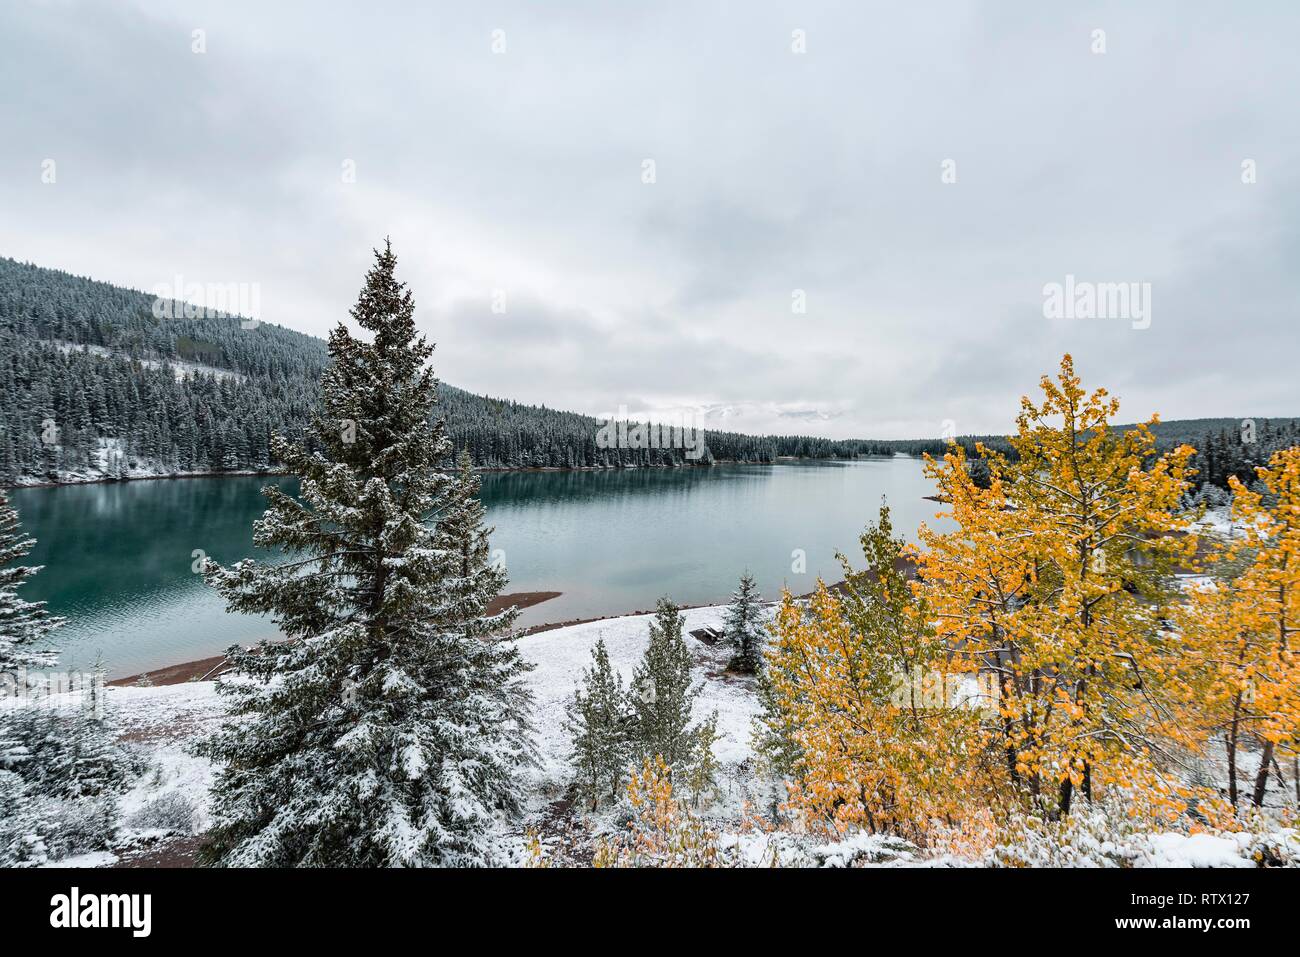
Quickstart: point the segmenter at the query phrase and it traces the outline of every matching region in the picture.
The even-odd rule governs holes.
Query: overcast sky
[[[444,380],[475,391],[582,411],[708,409],[709,423],[748,431],[896,437],[1007,430],[1022,395],[1071,350],[1088,384],[1104,384],[1124,400],[1124,418],[1300,414],[1296,365],[1300,309],[1300,5],[1292,3],[669,3],[499,3],[33,2],[7,0],[0,8],[0,254],[147,290],[170,281],[258,284],[263,319],[323,335],[353,303],[372,247],[390,234]],[[1076,281],[1150,283],[1150,326],[1123,318],[1045,318],[1044,284]],[[41,182],[45,160],[54,159],[55,183]]]

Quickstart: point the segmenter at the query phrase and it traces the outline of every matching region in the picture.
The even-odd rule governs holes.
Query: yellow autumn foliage
[[[1196,545],[1177,513],[1188,484],[1190,446],[1157,456],[1150,422],[1121,433],[1111,427],[1120,405],[1102,389],[1086,393],[1067,354],[1057,379],[1042,378],[1042,404],[1023,398],[1011,457],[986,452],[992,487],[979,489],[970,477],[961,447],[926,466],[958,527],[948,534],[923,529],[921,571],[947,641],[996,682],[999,694],[998,743],[1011,781],[1041,812],[1067,814],[1077,790],[1088,796],[1110,782],[1145,782],[1174,808],[1184,797],[1171,776],[1171,751],[1183,737],[1168,702],[1170,667],[1180,653],[1176,636],[1160,625],[1177,596],[1168,573],[1191,560]]]
[[[717,836],[674,795],[670,769],[660,756],[645,760],[641,769],[631,773],[627,793],[634,817],[626,833],[612,840],[602,840],[598,845],[592,862],[595,867],[653,867],[670,868],[719,866]]]
[[[1211,581],[1191,590],[1176,619],[1187,641],[1182,669],[1184,722],[1196,733],[1195,744],[1202,750],[1222,740],[1228,767],[1229,800],[1234,809],[1243,803],[1238,768],[1239,753],[1248,741],[1260,750],[1260,762],[1248,795],[1251,805],[1261,806],[1278,753],[1296,754],[1300,746],[1300,658],[1294,646],[1300,623],[1300,447],[1275,452],[1267,466],[1256,469],[1263,490],[1251,490],[1234,477],[1229,480],[1234,493],[1232,519],[1245,533],[1220,545],[1211,558]]]
[[[1174,574],[1193,570],[1198,546],[1184,508],[1194,450],[1185,445],[1161,454],[1152,429],[1158,418],[1122,431],[1113,427],[1120,404],[1103,389],[1086,392],[1067,354],[1055,379],[1043,377],[1041,401],[1023,398],[1010,455],[978,448],[988,467],[987,488],[974,481],[964,449],[955,443],[941,460],[926,459],[953,530],[920,529],[920,550],[892,549],[871,527],[862,540],[873,574],[865,578],[850,570],[840,595],[821,585],[806,602],[784,596],[765,661],[766,737],[788,743],[790,801],[805,823],[887,830],[935,848],[988,849],[1012,820],[1054,821],[1067,817],[1075,804],[1111,793],[1142,826],[1220,827],[1232,815],[1229,804],[1189,773],[1189,759],[1221,728],[1234,700],[1248,699],[1250,728],[1268,762],[1276,751],[1294,754],[1300,741],[1300,674],[1290,648],[1300,612],[1300,448],[1280,453],[1260,474],[1264,494],[1236,485],[1235,519],[1254,531],[1227,556],[1246,568],[1237,579],[1187,595]],[[915,582],[886,571],[900,555],[916,562]]]
[[[950,826],[971,808],[997,799],[1000,768],[986,760],[979,713],[972,703],[959,701],[964,675],[948,669],[944,658],[933,664],[937,667],[909,675],[903,666],[907,655],[881,641],[881,634],[856,630],[843,602],[820,582],[806,608],[786,593],[778,613],[767,657],[768,676],[799,756],[790,790],[790,805],[807,827],[825,823],[839,832],[857,826],[893,832],[922,844],[934,822]]]

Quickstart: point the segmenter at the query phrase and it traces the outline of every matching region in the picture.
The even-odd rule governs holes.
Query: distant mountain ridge
[[[267,322],[246,329],[239,318],[156,318],[153,295],[0,256],[0,392],[5,398],[5,414],[0,421],[0,484],[269,469],[269,432],[300,434],[316,408],[321,373],[330,360],[324,340]],[[590,416],[473,394],[444,383],[439,391],[453,444],[469,450],[478,466],[494,468],[644,467],[690,464],[681,448],[602,448],[596,439],[603,421]],[[783,457],[823,459],[943,451],[944,440],[836,440],[799,435],[761,436],[707,429],[705,455],[699,461],[771,462]],[[1163,445],[1223,433],[1227,446],[1242,420],[1224,418],[1162,423],[1157,431]],[[1275,420],[1262,425],[1267,434],[1296,434],[1297,419]],[[978,438],[1005,447],[1004,436],[962,437],[969,450]]]

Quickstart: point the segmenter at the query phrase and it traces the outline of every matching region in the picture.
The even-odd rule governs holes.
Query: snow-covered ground
[[[814,841],[786,832],[769,833],[740,825],[745,804],[762,814],[770,806],[775,787],[756,778],[750,742],[751,724],[759,709],[753,680],[724,672],[732,649],[704,644],[686,634],[702,691],[694,706],[697,720],[717,710],[720,799],[703,812],[719,836],[719,845],[733,863],[761,866],[779,863],[792,866],[907,865],[971,866],[975,861],[929,856],[893,837],[857,834],[836,842]],[[144,850],[165,855],[171,841],[183,844],[182,861],[194,849],[196,836],[207,826],[212,765],[189,751],[192,743],[222,721],[223,703],[212,680],[166,686],[108,688],[106,707],[124,739],[141,757],[144,770],[121,801],[127,858]],[[635,615],[564,627],[519,639],[521,651],[534,668],[530,679],[534,693],[539,766],[529,772],[533,799],[527,826],[541,829],[548,852],[560,860],[582,860],[594,835],[612,830],[616,821],[608,810],[589,819],[564,799],[570,773],[567,765],[568,737],[564,729],[565,705],[591,662],[592,647],[601,638],[626,687],[648,641],[649,615]],[[1139,866],[1254,866],[1250,855],[1260,847],[1258,835],[1131,834],[1119,856],[1106,833],[1088,833],[1086,821],[1078,845],[1078,862],[1084,866],[1118,862]],[[684,610],[686,631],[722,624],[723,606]],[[157,829],[157,822],[174,820],[175,807],[193,810],[192,835],[187,840]],[[1015,854],[1019,863],[1061,864],[1059,849],[1025,848]],[[113,854],[95,854],[62,862],[78,866],[104,866],[116,862]],[[1278,829],[1276,839],[1295,844],[1295,833]],[[555,835],[577,832],[577,839]]]
[[[1191,530],[1198,535],[1212,535],[1226,538],[1233,534],[1235,530],[1239,532],[1239,527],[1235,528],[1230,515],[1230,508],[1224,505],[1207,508],[1204,514],[1196,521],[1192,523]]]
[[[564,728],[565,707],[581,679],[583,670],[590,667],[596,641],[604,639],[612,665],[627,686],[648,642],[650,615],[638,615],[592,622],[544,632],[522,639],[519,646],[525,659],[535,667],[530,680],[535,698],[534,716],[542,765],[534,774],[540,798],[557,798],[570,777],[567,760],[569,740]],[[723,803],[737,807],[746,796],[736,779],[736,772],[753,757],[750,746],[751,723],[758,710],[753,679],[722,673],[734,650],[724,646],[708,646],[689,636],[690,631],[709,626],[721,628],[725,606],[683,610],[685,640],[695,659],[697,681],[703,685],[693,709],[696,721],[718,711],[718,740],[714,750],[722,768]]]
[[[209,471],[179,471],[157,462],[142,458],[129,458],[123,441],[119,438],[100,437],[92,453],[92,464],[86,469],[61,469],[54,473],[54,484],[79,484],[124,480],[198,477],[220,474],[224,476],[270,474],[253,470],[233,470],[216,473]],[[51,484],[50,476],[28,476],[18,477],[13,484],[20,486],[42,486]]]
[[[195,808],[195,830],[206,828],[212,768],[208,760],[190,754],[190,744],[222,720],[223,706],[214,681],[195,681],[177,685],[149,687],[108,687],[106,709],[120,729],[122,739],[142,751],[148,768],[122,800],[122,816],[127,822],[152,803],[179,795]],[[596,641],[604,639],[613,665],[627,684],[647,644],[650,615],[637,615],[591,622],[538,633],[520,640],[521,653],[534,668],[529,680],[533,690],[539,767],[529,770],[534,816],[542,816],[552,804],[562,800],[571,776],[568,765],[568,735],[564,729],[565,707],[589,664]],[[743,803],[757,798],[749,772],[751,721],[757,710],[752,679],[722,673],[732,652],[729,648],[707,646],[687,634],[702,691],[694,706],[697,720],[718,711],[718,740],[714,751],[720,763],[719,784],[722,796],[712,813],[737,818]],[[707,626],[721,626],[725,607],[685,609],[685,632]],[[147,832],[127,836],[149,838]]]
[[[174,793],[186,797],[196,811],[196,830],[207,827],[208,791],[213,775],[211,762],[190,753],[190,745],[199,737],[215,729],[222,719],[224,711],[214,680],[155,687],[111,687],[107,688],[106,711],[117,724],[123,740],[138,746],[147,756],[147,770],[123,798],[121,810],[124,819],[129,819],[147,804]]]

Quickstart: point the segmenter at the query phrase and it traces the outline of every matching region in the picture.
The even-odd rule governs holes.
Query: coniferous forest
[[[0,442],[0,482],[55,480],[60,476],[100,473],[109,478],[146,474],[264,470],[272,467],[268,439],[272,430],[298,438],[319,401],[320,376],[328,360],[325,341],[265,322],[249,329],[237,318],[154,318],[152,295],[0,258],[0,388],[8,399]],[[656,466],[685,463],[683,449],[599,448],[596,438],[602,423],[593,417],[475,395],[445,384],[439,390],[453,448],[468,450],[479,468]],[[802,436],[759,437],[709,430],[703,461],[769,462],[780,456],[824,458],[892,453],[890,443],[832,440]]]
[[[265,321],[251,328],[239,318],[155,318],[151,295],[0,257],[0,394],[5,395],[5,415],[0,421],[0,484],[275,469],[269,443],[272,431],[300,439],[319,401],[321,375],[329,360],[325,341]],[[467,450],[478,468],[571,468],[689,465],[682,448],[601,448],[596,438],[603,422],[590,416],[473,394],[443,383],[439,396],[453,450]],[[1300,440],[1300,419],[1257,420],[1250,435],[1236,418],[1165,422],[1154,429],[1162,449],[1187,441],[1199,450],[1197,483],[1225,488],[1231,475],[1248,482],[1274,451]],[[783,457],[826,459],[875,455],[943,453],[948,443],[940,437],[910,440],[834,439],[797,435],[763,436],[708,430],[699,464],[721,461],[764,463]],[[970,436],[958,440],[973,458],[977,441],[1001,452],[1013,451],[1004,436]]]

